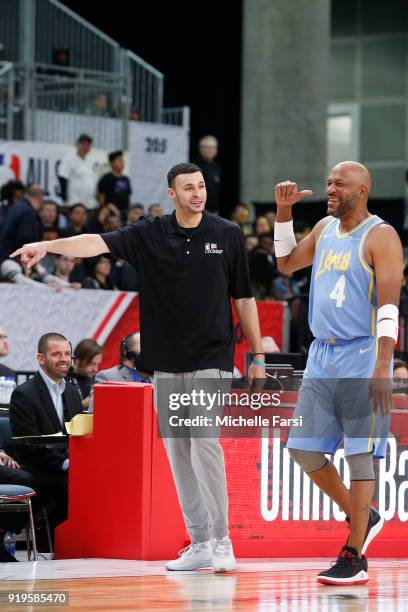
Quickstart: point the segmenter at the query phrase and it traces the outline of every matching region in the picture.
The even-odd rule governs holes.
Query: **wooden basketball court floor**
[[[369,560],[370,581],[365,586],[334,587],[319,585],[315,579],[316,574],[329,566],[331,559],[238,559],[238,571],[226,574],[215,574],[208,570],[201,570],[194,572],[165,572],[163,562],[155,562],[97,559],[61,560],[0,564],[0,610],[62,610],[66,607],[9,604],[7,598],[9,593],[48,592],[65,592],[69,594],[69,608],[91,611],[172,610],[216,611],[249,610],[261,612],[277,610],[296,610],[300,612],[374,611],[379,612],[395,611],[408,612],[408,559],[377,559]]]

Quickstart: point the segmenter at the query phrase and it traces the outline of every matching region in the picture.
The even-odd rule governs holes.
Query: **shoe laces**
[[[347,549],[341,551],[336,561],[332,561],[330,565],[332,566],[330,567],[339,567],[344,564],[349,562],[353,559],[355,555],[349,550],[345,550]]]
[[[220,539],[214,539],[213,546],[213,552],[215,556],[224,556],[230,553],[230,543],[231,545],[229,538],[222,538]]]
[[[191,544],[184,548],[179,551],[178,554],[180,557],[183,556],[190,556],[196,551],[200,550],[205,547],[203,543],[191,543]]]

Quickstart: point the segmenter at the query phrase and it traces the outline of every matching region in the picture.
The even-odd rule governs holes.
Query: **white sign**
[[[189,134],[187,129],[182,127],[140,122],[130,122],[129,129],[129,164],[133,190],[132,201],[144,204],[146,209],[151,204],[159,202],[166,213],[171,213],[175,207],[167,194],[167,171],[176,164],[188,161]]]

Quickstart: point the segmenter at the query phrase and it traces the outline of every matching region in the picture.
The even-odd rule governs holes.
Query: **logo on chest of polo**
[[[351,251],[346,252],[342,251],[338,252],[334,252],[332,248],[326,253],[326,249],[323,249],[320,256],[318,269],[315,276],[316,278],[327,272],[329,272],[333,270],[346,271],[348,270],[350,264],[352,253]]]
[[[223,253],[223,249],[218,249],[216,243],[205,243],[205,247],[204,252],[207,254],[221,254]]]

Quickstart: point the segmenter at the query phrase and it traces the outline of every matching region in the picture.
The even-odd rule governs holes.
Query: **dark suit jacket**
[[[14,371],[6,366],[6,365],[0,363],[0,376],[11,377],[16,378],[16,375]]]
[[[28,201],[24,197],[11,206],[3,222],[0,227],[0,262],[4,261],[11,253],[25,244],[40,240],[40,228],[36,212]]]
[[[66,433],[60,422],[54,404],[47,387],[38,371],[34,377],[16,388],[12,395],[9,408],[10,423],[13,436],[26,436],[47,435],[61,432]],[[55,471],[61,470],[62,464],[67,457],[67,451],[43,445],[31,444],[29,440],[16,441],[16,445],[13,449],[13,456],[20,464],[28,469],[33,468]],[[70,420],[78,413],[83,412],[81,400],[78,392],[72,384],[66,382],[66,387],[62,396],[64,408],[64,422]]]

